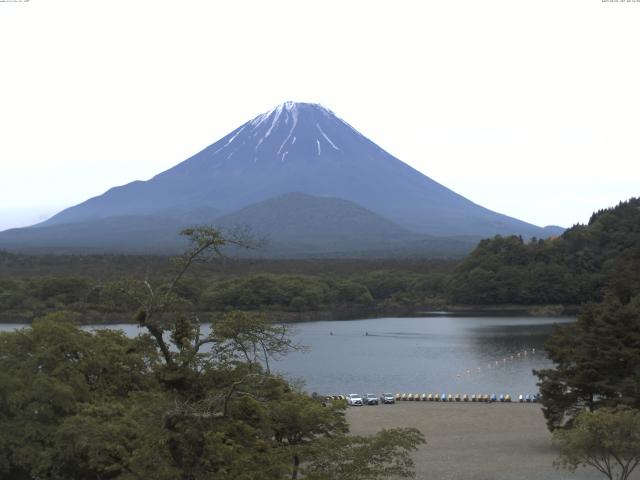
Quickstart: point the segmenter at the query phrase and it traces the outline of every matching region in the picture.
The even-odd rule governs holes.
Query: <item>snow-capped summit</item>
[[[322,156],[324,151],[340,151],[338,136],[347,141],[354,134],[361,135],[327,108],[319,104],[287,101],[269,111],[259,115],[235,130],[218,142],[210,147],[213,155],[221,154],[221,158],[228,159],[241,157],[249,160],[267,162],[278,159],[282,162],[314,156]],[[339,132],[346,127],[347,132]]]
[[[39,226],[73,224],[107,218],[146,216],[213,219],[263,201],[293,192],[320,197],[329,197],[352,202],[413,232],[432,235],[482,237],[498,234],[514,234],[543,237],[548,233],[541,228],[485,209],[427,177],[391,155],[365,137],[326,107],[311,103],[286,102],[244,123],[224,137],[190,158],[147,181],[139,181],[113,188],[104,194],[63,211]]]

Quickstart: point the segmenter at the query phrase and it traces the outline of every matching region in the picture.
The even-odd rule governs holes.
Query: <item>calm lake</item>
[[[294,338],[309,349],[305,352],[295,352],[275,362],[273,368],[291,379],[303,379],[308,391],[326,394],[401,392],[414,392],[464,394],[483,393],[508,393],[513,395],[537,393],[536,380],[531,370],[552,366],[543,351],[543,346],[555,323],[570,323],[573,319],[526,317],[465,317],[441,315],[425,317],[324,321],[292,324]],[[139,330],[135,325],[114,325],[99,327],[123,329],[128,335],[135,335]],[[10,330],[23,326],[14,324],[2,324],[0,330]]]

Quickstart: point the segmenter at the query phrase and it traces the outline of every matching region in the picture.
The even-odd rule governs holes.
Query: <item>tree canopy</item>
[[[414,467],[409,453],[424,441],[422,434],[413,428],[383,431],[371,437],[349,437],[344,413],[346,406],[342,401],[326,402],[318,396],[309,396],[269,370],[269,359],[295,348],[284,328],[248,314],[231,312],[205,331],[192,305],[176,308],[184,300],[176,293],[185,272],[204,255],[222,248],[229,240],[213,229],[202,228],[184,232],[194,240],[192,249],[174,263],[174,274],[159,282],[149,280],[116,282],[110,287],[123,293],[137,309],[134,317],[143,331],[137,338],[128,338],[121,332],[108,330],[84,331],[77,326],[78,314],[60,312],[34,322],[32,326],[18,331],[0,333],[0,477],[13,479],[90,480],[176,479],[187,480],[225,479],[260,480],[294,478],[334,479],[336,474],[355,479],[383,479],[388,473],[410,478]]]
[[[591,301],[601,301],[607,292],[611,292],[625,302],[640,290],[640,198],[633,198],[615,207],[595,212],[587,225],[577,225],[565,231],[561,236],[543,240],[533,238],[526,242],[520,237],[498,237],[481,241],[475,250],[455,268],[448,286],[449,297],[454,303],[469,304],[554,304],[577,305]]]
[[[576,419],[575,425],[570,430],[559,430],[554,433],[554,441],[560,448],[560,456],[556,462],[556,466],[574,471],[580,466],[586,466],[594,468],[600,472],[610,480],[627,480],[640,463],[640,411],[624,408],[612,409],[604,408],[593,412],[582,412]]]
[[[537,371],[545,416],[551,429],[563,426],[584,409],[592,411],[602,406],[626,405],[640,409],[640,295],[636,295],[626,304],[613,295],[609,295],[603,303],[584,305],[575,323],[556,327],[546,346],[547,353],[556,367]]]

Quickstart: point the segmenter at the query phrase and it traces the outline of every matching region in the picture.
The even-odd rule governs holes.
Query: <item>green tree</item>
[[[203,227],[182,232],[192,239],[192,248],[174,262],[175,273],[165,281],[150,280],[117,282],[112,289],[137,307],[135,318],[145,333],[132,341],[119,334],[82,332],[68,323],[38,337],[44,342],[60,328],[65,329],[54,344],[50,370],[69,372],[62,385],[50,384],[49,375],[39,375],[38,362],[24,373],[25,384],[12,384],[12,377],[0,377],[1,399],[10,390],[39,399],[54,396],[35,406],[18,404],[11,398],[1,405],[17,405],[19,410],[9,410],[15,418],[0,418],[0,445],[8,446],[0,461],[7,472],[22,474],[24,478],[117,479],[151,478],[191,480],[225,479],[272,480],[297,477],[301,469],[318,460],[334,441],[334,448],[342,448],[348,440],[343,401],[327,404],[292,388],[285,380],[269,372],[269,359],[294,348],[283,327],[267,323],[264,318],[232,312],[212,324],[208,334],[202,330],[195,301],[177,294],[188,270],[203,258],[220,256],[222,247],[231,244],[246,246],[245,238],[227,238],[214,229]],[[413,472],[408,452],[424,439],[411,429],[402,441],[383,432],[369,438],[372,463],[405,466],[405,470],[393,470],[404,476]],[[25,432],[38,432],[38,437],[10,437],[27,416],[42,410],[51,415]],[[116,342],[124,351],[95,347],[96,338]],[[120,357],[130,352],[142,370],[131,368]],[[348,478],[372,478],[367,469],[358,468]],[[361,452],[365,439],[351,442],[348,451]],[[335,464],[354,462],[354,456],[335,458]],[[2,337],[22,345],[19,333]],[[7,354],[8,369],[21,356]],[[361,465],[367,465],[363,452],[356,457]],[[37,345],[24,344],[24,355]],[[88,349],[75,354],[79,342]],[[137,376],[139,371],[141,384],[129,385]],[[85,393],[95,384],[96,396]],[[263,291],[277,291],[266,285],[262,285]],[[37,377],[41,384],[29,377],[28,372]],[[59,407],[51,412],[51,402]]]
[[[295,350],[301,350],[302,346],[298,345],[291,340],[289,326],[282,324],[275,324],[268,322],[261,314],[250,314],[243,312],[230,312],[215,324],[214,335],[217,341],[216,347],[218,356],[245,362],[250,368],[255,365],[264,368],[266,373],[270,373],[270,359],[277,358]]]
[[[232,313],[212,325],[209,333],[203,334],[195,304],[177,294],[187,269],[202,258],[219,255],[222,247],[230,243],[245,245],[241,240],[230,240],[214,229],[200,228],[183,232],[193,240],[192,248],[174,263],[175,273],[166,281],[119,282],[113,287],[137,307],[135,318],[145,333],[131,340],[121,332],[106,331],[86,332],[71,323],[79,318],[62,313],[34,323],[30,329],[0,334],[0,477],[16,479],[125,480],[152,478],[163,480],[208,480],[212,479],[275,480],[298,477],[306,467],[315,478],[380,478],[379,471],[410,477],[414,469],[409,453],[425,440],[416,430],[385,432],[369,437],[349,437],[344,415],[345,402],[325,402],[293,388],[287,381],[269,372],[269,359],[295,347],[283,328],[251,315]],[[330,470],[320,465],[324,456],[331,459]]]
[[[581,466],[593,467],[611,480],[627,480],[640,462],[640,412],[627,408],[612,409],[603,408],[593,412],[582,412],[577,418],[572,429],[554,431],[554,440],[560,448],[560,454],[556,466],[574,471]]]
[[[149,430],[141,425],[141,417],[126,416],[134,395],[156,389],[157,383],[149,368],[156,362],[156,353],[145,337],[130,339],[120,332],[106,330],[93,333],[80,330],[70,321],[74,316],[58,312],[35,322],[30,328],[0,334],[0,446],[0,477],[20,479],[44,478],[55,479],[77,479],[122,478],[129,456],[126,445],[144,442]],[[76,442],[66,442],[74,434]]]
[[[639,291],[640,283],[640,198],[633,198],[612,208],[595,212],[587,225],[576,225],[566,230],[560,237],[523,243],[522,238],[514,236],[482,240],[478,245],[455,269],[448,284],[448,293],[451,301],[463,304],[553,304],[576,305],[590,301],[601,302],[607,292],[613,293],[625,303]]]
[[[640,409],[640,295],[636,295],[627,303],[623,303],[614,296],[608,296],[603,303],[583,306],[576,323],[557,327],[547,343],[546,350],[556,367],[533,372],[538,375],[544,414],[550,429],[571,425],[573,418],[585,409],[591,411],[604,406],[626,405]]]
[[[396,429],[383,430],[376,435],[368,437],[356,436],[344,436],[333,439],[323,439],[319,448],[315,451],[311,460],[304,470],[305,478],[312,480],[355,480],[362,479],[373,480],[397,477],[404,478],[411,478],[415,477],[413,461],[410,456],[410,452],[415,451],[419,445],[425,443],[424,436],[415,428],[398,428]]]

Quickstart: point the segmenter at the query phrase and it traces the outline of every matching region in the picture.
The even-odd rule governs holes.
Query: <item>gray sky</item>
[[[612,3],[595,0],[332,1],[144,1],[32,0],[20,3],[0,2],[0,229],[30,224],[117,185],[148,178],[182,161],[256,115],[286,100],[320,102],[389,152],[425,174],[485,207],[540,225],[585,223],[593,211],[640,193],[640,1]]]

